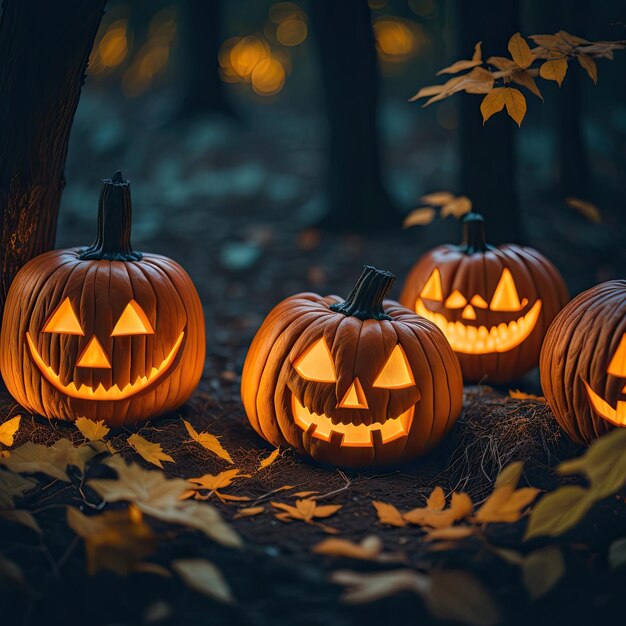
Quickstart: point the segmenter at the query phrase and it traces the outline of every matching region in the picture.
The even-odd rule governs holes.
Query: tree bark
[[[517,129],[514,122],[503,112],[493,117],[483,127],[477,96],[463,95],[460,99],[460,192],[471,198],[475,211],[484,215],[488,226],[487,236],[492,243],[519,242],[524,240],[522,219],[519,206],[514,133]],[[457,58],[470,58],[476,40],[482,40],[483,58],[490,56],[508,56],[507,47],[509,38],[519,30],[519,0],[475,0],[471,2],[464,0],[457,0]]]
[[[326,185],[329,211],[321,226],[343,231],[370,231],[395,225],[389,215],[393,210],[392,203],[383,183],[377,122],[379,91],[379,82],[376,51],[369,7],[366,0],[312,0],[309,4],[311,21],[316,35],[328,122],[328,139]]]
[[[1,264],[0,316],[13,275],[29,260],[54,246],[57,218],[61,195],[65,182],[63,173],[70,131],[93,42],[103,13],[105,0],[75,0],[71,2],[53,2],[49,0],[5,0],[0,25],[0,257]]]

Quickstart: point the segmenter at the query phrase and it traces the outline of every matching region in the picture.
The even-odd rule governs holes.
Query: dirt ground
[[[513,460],[525,460],[524,482],[546,490],[558,484],[552,470],[559,461],[581,452],[562,436],[544,403],[508,398],[508,388],[467,387],[463,413],[449,438],[431,454],[411,465],[384,471],[342,474],[335,469],[317,466],[286,449],[269,468],[257,473],[258,462],[272,450],[248,425],[239,398],[240,375],[247,347],[266,313],[284,296],[307,290],[346,295],[365,262],[392,271],[400,278],[391,296],[398,296],[402,278],[421,253],[434,244],[458,237],[458,225],[451,218],[417,233],[392,229],[373,238],[322,233],[311,227],[324,204],[317,172],[322,155],[315,119],[299,125],[297,117],[283,120],[281,136],[274,132],[276,120],[268,114],[257,117],[255,128],[242,130],[220,122],[191,123],[181,128],[139,127],[129,148],[114,109],[88,97],[78,114],[68,166],[68,185],[60,218],[59,246],[90,244],[94,231],[99,182],[120,166],[133,185],[135,248],[171,256],[185,266],[196,284],[205,309],[208,357],[200,387],[186,407],[135,429],[145,438],[159,442],[176,462],[165,466],[168,476],[190,476],[223,471],[228,464],[188,440],[181,418],[220,437],[236,466],[253,477],[234,485],[228,493],[268,501],[273,490],[284,485],[325,493],[336,492],[324,501],[344,507],[326,522],[352,541],[373,533],[382,537],[386,550],[405,554],[404,564],[423,571],[456,569],[473,572],[493,595],[506,624],[587,624],[607,620],[622,610],[626,571],[610,573],[606,561],[607,546],[626,529],[626,505],[622,497],[597,505],[578,528],[561,540],[568,569],[563,580],[544,598],[532,603],[521,582],[519,569],[502,561],[474,537],[438,551],[420,539],[424,533],[417,527],[394,528],[379,525],[371,500],[383,500],[403,509],[419,506],[436,483],[446,491],[465,490],[478,503],[488,495],[500,467]],[[124,579],[108,573],[87,576],[83,546],[66,524],[65,507],[98,502],[98,495],[83,484],[94,477],[113,476],[107,467],[94,462],[82,481],[74,474],[71,484],[45,482],[28,495],[22,506],[34,512],[44,533],[40,538],[18,526],[1,523],[0,551],[23,567],[29,589],[0,588],[0,620],[3,625],[170,625],[231,624],[255,626],[385,624],[392,618],[400,623],[434,623],[420,598],[407,592],[372,604],[351,606],[340,602],[341,588],[329,581],[329,574],[340,568],[375,572],[390,566],[314,555],[310,548],[327,536],[316,526],[278,521],[269,509],[259,516],[234,520],[239,504],[213,502],[245,541],[241,551],[221,547],[195,532],[153,523],[162,540],[153,561],[165,565],[177,557],[206,557],[220,567],[238,602],[228,607],[204,598],[175,579],[136,573]],[[541,222],[543,206],[539,200],[527,214],[531,224],[543,224],[533,242],[563,270],[573,294],[597,280],[616,276],[623,254],[617,240],[605,239],[604,257],[591,268],[594,250],[581,257],[587,225],[578,215],[555,211],[553,220]],[[428,155],[414,147],[424,143],[424,130],[413,126],[391,160],[403,171],[409,196],[447,187],[444,163],[451,149],[439,136],[431,137]],[[61,437],[77,438],[77,431],[69,424],[48,422],[17,407],[4,392],[1,397],[0,420],[20,412],[23,422],[15,446],[29,440],[49,444]],[[542,545],[542,541],[522,542],[525,519],[515,524],[490,524],[484,534],[492,545],[527,552]],[[111,440],[125,458],[144,463],[125,443],[130,431],[113,432]],[[540,395],[536,372],[512,386]],[[423,167],[428,173],[413,182],[410,173]]]

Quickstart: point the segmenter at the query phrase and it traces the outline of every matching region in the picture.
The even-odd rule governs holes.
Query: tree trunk
[[[53,247],[60,199],[65,182],[63,173],[70,131],[91,49],[103,12],[105,0],[75,0],[71,2],[54,2],[50,0],[5,0],[0,27],[0,253],[1,264],[0,311],[1,315],[8,289],[14,275],[28,260]]]
[[[187,117],[215,112],[233,115],[233,111],[225,95],[224,85],[219,73],[218,55],[221,43],[220,33],[222,6],[221,0],[185,0],[181,6],[182,10],[184,59],[184,83],[182,100],[178,114],[179,117]]]
[[[328,121],[327,180],[326,184],[329,212],[320,225],[342,231],[369,231],[395,225],[390,218],[391,201],[383,184],[377,123],[379,84],[376,50],[369,7],[366,0],[312,0],[309,4],[311,21],[316,35]]]
[[[523,241],[523,226],[520,212],[516,172],[516,160],[514,134],[517,130],[515,123],[503,112],[493,117],[483,126],[477,96],[463,94],[459,99],[460,107],[460,153],[461,157],[460,192],[468,196],[473,202],[474,210],[485,215],[488,225],[488,239],[494,243]],[[508,56],[507,47],[509,38],[519,30],[519,0],[475,0],[471,2],[464,0],[457,0],[457,58],[471,58],[474,45],[478,40],[482,41],[483,58],[491,56]]]

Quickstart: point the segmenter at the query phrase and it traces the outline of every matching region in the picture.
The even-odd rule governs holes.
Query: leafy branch
[[[626,48],[626,40],[592,42],[561,30],[551,35],[532,35],[528,37],[537,45],[532,49],[526,40],[517,32],[508,41],[508,51],[512,57],[492,56],[483,61],[482,56],[481,42],[476,43],[472,59],[458,61],[439,71],[437,75],[463,73],[442,84],[423,87],[409,101],[415,101],[422,98],[428,98],[423,107],[462,91],[472,94],[485,94],[480,107],[484,123],[495,114],[505,109],[508,115],[520,126],[527,109],[526,97],[514,84],[525,88],[543,101],[543,97],[535,79],[539,78],[557,83],[560,87],[566,75],[570,62],[576,60],[593,82],[597,84],[597,67],[595,59],[600,58],[613,59],[615,50]]]

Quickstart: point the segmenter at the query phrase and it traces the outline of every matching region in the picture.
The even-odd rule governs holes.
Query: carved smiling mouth
[[[44,362],[28,332],[26,332],[26,339],[33,359],[39,369],[48,382],[59,391],[67,396],[80,399],[113,401],[127,398],[138,393],[161,378],[168,370],[176,357],[184,336],[184,331],[182,331],[168,354],[158,366],[152,368],[146,376],[138,376],[134,383],[129,383],[120,389],[116,384],[107,389],[101,384],[94,388],[84,383],[78,387],[73,381],[66,385],[62,383],[58,374],[48,365]]]
[[[374,437],[381,439],[383,444],[407,436],[412,423],[414,412],[414,406],[396,418],[387,420],[383,423],[374,423],[370,425],[361,424],[357,425],[352,424],[334,423],[328,416],[312,412],[301,404],[294,394],[292,394],[292,412],[296,424],[304,431],[309,433],[312,437],[329,442],[333,433],[338,433],[342,436],[341,447],[369,447],[374,445]]]
[[[416,313],[434,323],[441,329],[455,352],[473,354],[503,353],[513,349],[519,345],[528,337],[535,327],[541,308],[541,300],[537,300],[531,309],[523,316],[507,324],[502,323],[489,329],[482,325],[478,327],[466,325],[460,322],[449,322],[444,315],[431,311],[426,307],[419,297],[416,303]]]
[[[606,420],[617,426],[622,427],[626,426],[626,401],[617,401],[616,408],[614,408],[600,396],[594,392],[590,385],[585,381],[583,380],[587,392],[588,398],[593,410]]]

